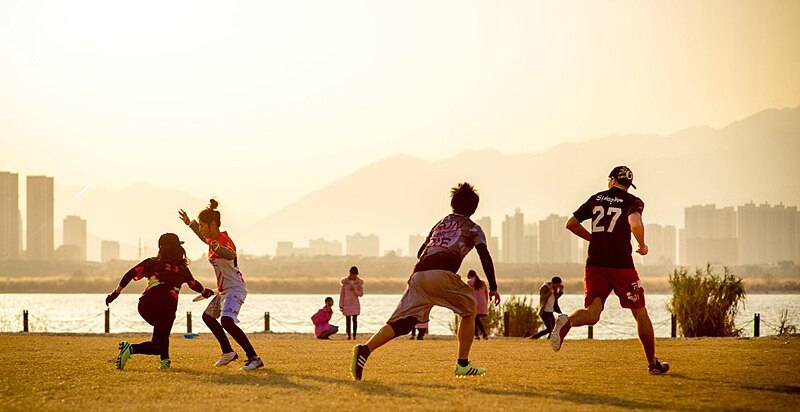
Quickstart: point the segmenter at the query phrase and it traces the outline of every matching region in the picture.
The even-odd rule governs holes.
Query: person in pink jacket
[[[484,339],[489,339],[481,319],[488,316],[488,300],[489,294],[485,283],[479,278],[474,270],[469,270],[468,275],[468,284],[473,290],[476,302],[476,309],[477,313],[475,325],[475,337],[479,339],[479,329],[482,334]]]
[[[358,277],[358,267],[352,266],[347,277],[341,279],[340,300],[339,308],[346,319],[346,324],[347,340],[356,339],[357,331],[357,317],[360,313],[360,302],[359,298],[363,295],[364,291],[363,287],[364,281]],[[351,333],[351,319],[352,321],[352,336]]]
[[[334,302],[331,297],[325,297],[325,306],[315,313],[311,318],[311,319],[315,326],[315,334],[317,339],[329,339],[330,336],[338,332],[338,327],[329,324],[334,310],[332,309]]]

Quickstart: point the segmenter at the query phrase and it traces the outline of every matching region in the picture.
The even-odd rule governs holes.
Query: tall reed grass
[[[740,307],[744,307],[746,293],[744,284],[741,278],[733,275],[726,266],[722,275],[715,273],[709,264],[704,270],[697,268],[694,274],[690,274],[686,268],[675,270],[668,280],[673,290],[673,295],[670,301],[670,311],[675,314],[679,323],[681,335],[685,337],[706,337],[739,336],[743,330],[736,328],[734,321]]]

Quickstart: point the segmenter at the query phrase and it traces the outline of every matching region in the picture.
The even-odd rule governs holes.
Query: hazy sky
[[[800,105],[800,1],[573,2],[405,1],[150,2],[0,1],[0,170],[55,176],[57,183],[120,188],[137,181],[184,190],[203,198],[215,194],[248,218],[256,220],[306,194],[383,157],[400,152],[428,159],[442,159],[467,149],[491,148],[508,153],[541,151],[565,141],[584,140],[613,133],[670,133],[691,125],[721,126],[766,108]]]

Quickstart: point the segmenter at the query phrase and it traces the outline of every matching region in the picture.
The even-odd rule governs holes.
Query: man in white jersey
[[[485,374],[485,370],[470,363],[468,357],[472,342],[476,315],[476,303],[472,289],[456,274],[464,257],[475,247],[478,253],[490,287],[490,297],[496,305],[500,302],[492,260],[487,248],[485,235],[481,228],[469,218],[478,207],[479,197],[470,183],[462,183],[451,190],[451,205],[453,212],[434,225],[418,253],[418,261],[399,304],[385,326],[370,338],[366,345],[356,345],[353,349],[353,356],[351,364],[351,374],[355,380],[361,380],[364,366],[370,354],[394,338],[409,333],[417,323],[429,322],[429,315],[433,306],[442,306],[453,310],[461,319],[458,330],[458,358],[454,373],[459,377]]]

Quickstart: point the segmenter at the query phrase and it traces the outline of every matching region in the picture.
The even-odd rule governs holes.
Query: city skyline
[[[800,262],[800,213],[797,206],[750,202],[743,205],[718,207],[714,204],[692,205],[684,208],[685,226],[681,228],[650,222],[646,223],[646,233],[651,252],[647,257],[633,256],[638,264],[677,265],[728,264],[774,264],[784,261]],[[7,259],[19,258],[37,260],[88,261],[87,220],[75,215],[69,215],[62,219],[62,243],[57,248],[53,238],[48,250],[48,236],[54,236],[53,189],[55,178],[47,176],[26,176],[29,203],[36,206],[29,211],[32,220],[25,224],[25,233],[34,235],[26,248],[22,248],[22,221],[14,228],[14,209],[19,220],[18,174],[0,171],[0,216],[5,227],[11,224],[13,230],[5,231],[0,243]],[[523,211],[516,207],[513,214],[504,216],[500,237],[493,236],[492,216],[473,216],[474,220],[486,228],[487,241],[497,261],[507,263],[580,263],[585,259],[586,245],[563,229],[568,217],[552,213],[543,219],[526,222]],[[344,243],[336,239],[328,240],[323,237],[308,239],[308,246],[295,246],[293,241],[278,240],[274,256],[281,257],[339,256],[343,255],[375,257],[391,254],[414,257],[425,236],[421,234],[409,233],[407,255],[402,248],[386,249],[381,253],[380,236],[373,233],[363,234],[356,232],[345,237]],[[101,240],[99,250],[99,261],[121,259],[120,242],[116,240]],[[141,242],[138,248],[139,259],[143,256]],[[21,236],[16,239],[12,236],[15,231]],[[20,247],[15,253],[14,244]]]

